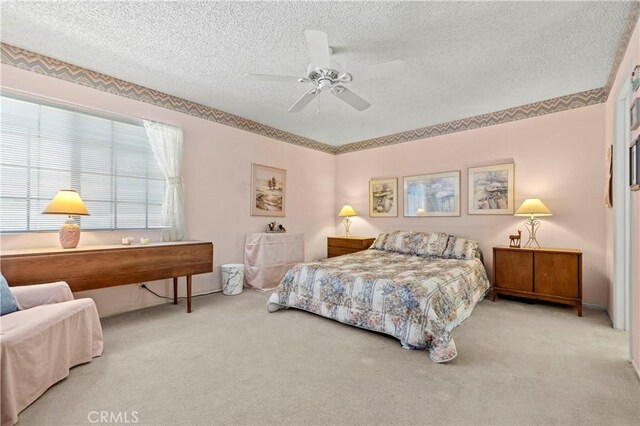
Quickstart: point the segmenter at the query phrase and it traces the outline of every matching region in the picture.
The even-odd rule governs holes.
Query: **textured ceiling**
[[[49,56],[332,145],[340,145],[486,113],[605,86],[631,2],[185,2],[1,2],[1,41]],[[242,78],[246,72],[303,75],[310,60],[303,33],[306,28],[325,31],[334,50],[332,57],[355,77],[348,87],[371,103],[372,107],[360,113],[326,92],[299,114],[291,114],[286,111],[310,86],[302,84],[248,81]],[[400,59],[409,64],[406,72],[396,77],[359,81],[356,70],[370,65]]]

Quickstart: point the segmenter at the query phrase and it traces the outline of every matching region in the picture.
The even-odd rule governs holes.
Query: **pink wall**
[[[290,232],[305,232],[306,258],[310,260],[326,256],[326,237],[334,233],[335,156],[284,143],[187,115],[8,66],[1,65],[3,89],[17,90],[126,116],[145,118],[183,127],[185,137],[184,160],[185,203],[189,239],[213,241],[215,248],[215,273],[194,277],[194,294],[220,288],[220,264],[242,262],[245,233],[263,231],[271,218],[249,216],[251,162],[287,169],[287,217],[278,219]],[[94,297],[102,317],[162,302],[134,285],[87,292],[78,295]],[[5,249],[28,247],[57,246],[57,233],[3,235],[0,248]],[[121,235],[148,235],[154,240],[160,239],[157,232],[138,232],[102,231],[82,233],[81,244],[95,244],[118,243]],[[154,288],[169,295],[168,282],[153,283]]]
[[[549,115],[412,142],[337,156],[336,171],[336,210],[343,204],[351,204],[360,215],[354,219],[351,232],[355,235],[375,236],[380,232],[400,229],[442,231],[480,241],[489,271],[492,276],[492,246],[508,244],[508,235],[519,229],[526,235],[523,218],[506,215],[485,216],[467,215],[467,168],[514,161],[515,165],[515,198],[517,207],[526,198],[541,198],[553,213],[552,217],[544,218],[537,237],[543,246],[552,247],[577,248],[583,250],[583,295],[585,303],[603,306],[607,304],[608,293],[605,264],[605,209],[603,205],[604,166],[605,154],[602,144],[604,136],[604,104]],[[402,218],[403,195],[402,176],[442,172],[461,169],[461,217],[433,218]],[[368,218],[368,181],[375,177],[399,177],[399,218]],[[336,232],[341,232],[342,226],[336,217]]]
[[[631,347],[631,355],[636,371],[640,377],[640,192],[631,192],[631,253],[631,263],[632,267],[631,276],[631,327],[630,331]],[[630,72],[640,61],[640,28],[637,24],[624,57],[618,71],[608,99],[605,106],[606,130],[605,147],[614,143],[615,133],[615,108],[622,85],[626,83],[630,77]],[[613,241],[614,237],[613,222],[613,212],[609,210],[607,216],[607,230],[608,276],[609,282],[613,282]],[[640,134],[640,130],[635,130],[629,137],[629,143]],[[627,182],[613,182],[617,184],[627,185]],[[613,287],[610,285],[610,294],[613,295]],[[623,162],[629,161],[624,157]],[[613,308],[610,303],[609,309]]]

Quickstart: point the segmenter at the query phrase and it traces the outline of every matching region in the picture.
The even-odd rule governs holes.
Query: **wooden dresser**
[[[327,242],[327,252],[329,258],[358,252],[369,248],[375,240],[375,238],[365,237],[328,237]]]
[[[178,277],[185,276],[187,288],[187,311],[191,312],[192,275],[213,272],[213,246],[211,242],[181,241],[128,246],[118,245],[92,246],[81,246],[74,249],[52,248],[40,248],[2,251],[0,258],[0,269],[11,286],[27,285],[59,281],[66,281],[73,292],[173,278],[174,304],[177,304],[177,293]]]
[[[496,295],[501,294],[548,301],[574,306],[579,316],[582,316],[582,252],[578,250],[545,248],[537,249],[498,247],[493,247],[494,282],[492,292],[492,298],[495,302]]]

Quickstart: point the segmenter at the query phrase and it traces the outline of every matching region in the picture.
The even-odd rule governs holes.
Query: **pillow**
[[[370,248],[379,250],[383,250],[384,244],[386,240],[388,234],[384,233],[381,233],[376,239]]]
[[[440,232],[421,232],[419,233],[415,233],[412,253],[413,253],[419,256],[432,257],[442,257],[447,247],[449,236],[448,234]]]
[[[433,257],[434,256],[441,257],[447,245],[448,238],[448,234],[437,232],[421,232],[399,231],[395,231],[387,234],[380,234],[372,246],[372,248],[385,251],[395,252]]]
[[[0,273],[0,316],[14,312],[18,310],[17,302],[16,302],[15,298],[10,290],[7,282],[5,278]]]
[[[404,252],[405,249],[402,247],[406,244],[404,241],[405,234],[408,232],[400,231],[396,231],[389,233],[381,233],[371,247],[378,250],[386,251],[399,252]]]
[[[449,236],[447,246],[442,257],[467,260],[475,259],[478,255],[479,247],[477,241],[457,237],[453,236]]]

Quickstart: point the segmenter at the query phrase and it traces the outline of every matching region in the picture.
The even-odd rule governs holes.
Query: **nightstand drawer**
[[[371,238],[357,238],[335,237],[328,237],[328,247],[339,247],[352,248],[362,250],[369,248],[375,239]]]
[[[327,251],[328,257],[334,257],[358,252],[369,248],[375,240],[375,238],[363,237],[328,237],[327,242]]]

